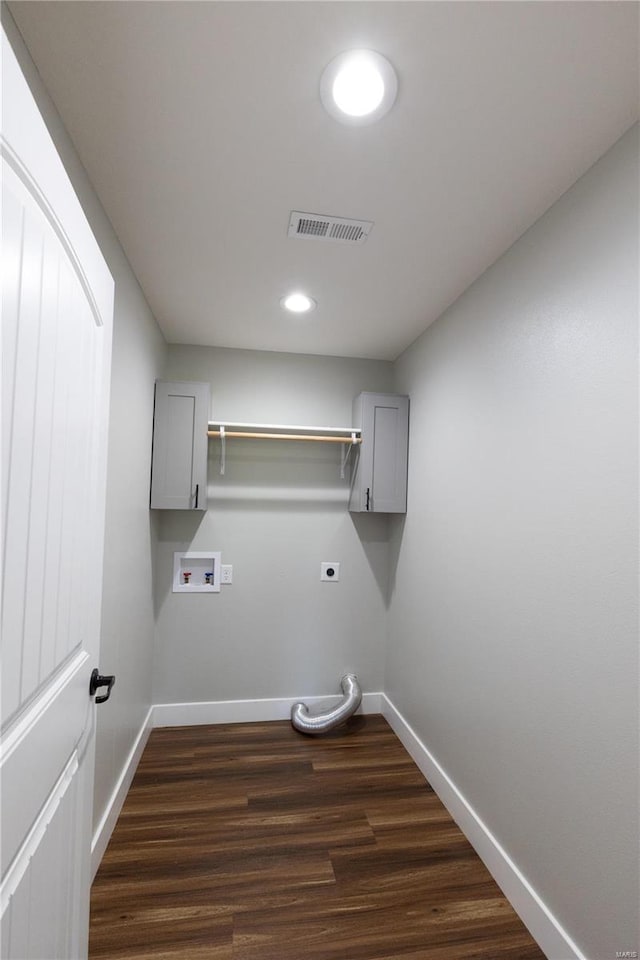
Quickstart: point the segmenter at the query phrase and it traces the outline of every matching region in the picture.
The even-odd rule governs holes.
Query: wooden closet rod
[[[358,443],[362,442],[360,437],[351,438],[351,436],[312,435],[280,433],[266,433],[235,431],[230,431],[225,429],[224,438],[255,439],[284,440],[304,441],[338,443],[345,444]],[[209,430],[206,434],[210,437],[219,438],[221,434],[220,430]]]

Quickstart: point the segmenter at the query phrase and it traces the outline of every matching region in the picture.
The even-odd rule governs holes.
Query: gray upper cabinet
[[[208,383],[157,381],[155,391],[151,492],[150,507],[159,509],[206,510],[207,486],[207,435],[210,389]]]
[[[353,469],[349,508],[351,512],[406,513],[407,482],[409,397],[404,396],[363,392],[355,399],[353,410],[353,425],[362,430],[362,439]]]

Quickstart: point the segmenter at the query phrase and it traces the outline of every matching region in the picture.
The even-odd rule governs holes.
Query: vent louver
[[[292,211],[289,223],[288,236],[293,238],[320,240],[343,244],[358,245],[364,243],[373,226],[373,222],[326,216],[296,211]]]

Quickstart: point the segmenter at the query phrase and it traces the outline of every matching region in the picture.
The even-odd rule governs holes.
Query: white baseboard
[[[292,705],[301,699],[309,706],[318,704],[336,702],[336,694],[324,696],[299,697],[267,699],[220,701],[156,704],[153,708],[153,727],[180,726],[210,724],[267,721],[289,719]],[[364,693],[358,713],[369,714],[381,712],[381,693]]]
[[[542,950],[550,960],[587,960],[584,955],[570,937],[455,784],[387,696],[381,693],[381,711],[388,722],[440,799],[478,854]]]
[[[125,763],[100,822],[93,835],[91,849],[91,877],[93,881],[113,831],[143,751],[149,737],[152,727],[153,707],[150,707]]]

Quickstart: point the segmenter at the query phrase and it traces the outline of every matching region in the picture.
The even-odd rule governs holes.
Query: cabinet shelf
[[[351,442],[356,443],[361,442],[361,429],[353,427],[327,427],[292,425],[268,424],[222,421],[209,421],[208,428],[208,436],[213,437],[256,439],[303,440],[321,442],[338,442],[342,443]]]
[[[224,476],[226,455],[226,439],[236,439],[294,441],[342,443],[341,468],[341,476],[344,480],[346,463],[353,446],[362,442],[360,427],[325,427],[221,421],[209,421],[207,433],[207,437],[221,439],[220,474]]]

